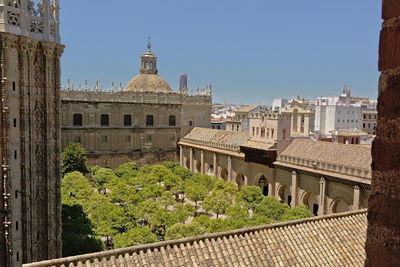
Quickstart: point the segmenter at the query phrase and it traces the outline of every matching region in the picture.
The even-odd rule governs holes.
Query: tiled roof
[[[366,210],[316,217],[247,228],[224,232],[149,244],[59,259],[24,265],[26,267],[61,266],[119,266],[363,266],[365,257],[364,245],[366,238],[366,231],[367,225]]]
[[[261,142],[253,140],[249,140],[241,145],[241,147],[253,148],[256,149],[261,150],[265,150],[276,149],[276,143],[269,143]]]
[[[204,142],[210,142],[227,145],[239,145],[246,142],[249,138],[247,132],[241,132],[231,131],[219,130],[207,128],[195,127],[183,138],[189,140],[194,140]]]
[[[370,170],[372,161],[371,152],[371,146],[350,145],[327,142],[298,139],[294,139],[290,145],[280,154],[280,157],[286,156],[305,159],[318,162],[324,162],[329,164],[347,166],[349,167]],[[279,157],[277,161],[280,161]]]
[[[234,112],[248,112],[257,107],[257,105],[250,105],[252,106],[247,106],[239,109]]]

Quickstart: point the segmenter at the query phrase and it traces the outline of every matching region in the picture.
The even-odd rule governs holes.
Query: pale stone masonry
[[[26,0],[11,1],[7,0],[0,0],[0,98],[1,125],[0,132],[0,247],[0,266],[20,266],[24,263],[52,258],[61,256],[61,198],[60,155],[61,151],[60,132],[60,60],[64,47],[60,43],[58,14],[59,6],[57,0],[43,0],[37,8],[33,6],[33,2]]]
[[[115,168],[121,164],[131,161],[136,161],[141,167],[145,164],[155,164],[169,160],[178,161],[177,144],[178,140],[194,127],[209,127],[211,119],[211,106],[212,102],[211,85],[204,88],[189,91],[188,89],[173,91],[166,81],[158,75],[157,62],[157,56],[151,52],[149,43],[148,51],[141,55],[140,74],[133,78],[124,89],[113,86],[110,91],[104,91],[96,84],[95,88],[84,87],[79,89],[73,88],[68,84],[66,88],[61,91],[62,113],[61,117],[62,147],[66,147],[71,142],[79,143],[87,150],[88,165],[99,165],[104,167]]]
[[[218,177],[222,179],[235,182],[240,189],[243,185],[256,185],[260,187],[264,195],[274,196],[280,201],[288,204],[293,208],[297,205],[306,205],[315,215],[321,215],[361,209],[367,207],[367,201],[371,188],[371,147],[367,145],[349,145],[299,139],[295,139],[281,152],[277,153],[279,140],[275,142],[262,142],[253,140],[246,133],[199,128],[195,128],[180,141],[180,164],[195,173],[200,172]]]

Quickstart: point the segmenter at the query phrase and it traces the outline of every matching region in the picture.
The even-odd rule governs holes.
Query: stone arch
[[[227,181],[228,179],[228,172],[226,168],[222,168],[220,172],[220,176],[222,179]]]
[[[351,209],[350,205],[345,201],[344,202],[343,198],[338,198],[334,200],[333,200],[330,207],[331,213],[337,213],[344,212],[352,210]]]
[[[292,199],[290,188],[288,185],[284,184],[283,184],[278,187],[278,198],[282,203],[286,203],[290,206]]]
[[[210,163],[207,167],[207,174],[211,176],[215,175],[214,174],[214,166],[211,164]]]
[[[201,162],[200,161],[196,161],[195,170],[195,172],[201,172]]]
[[[315,215],[318,215],[319,205],[319,198],[314,192],[310,191],[307,191],[303,193],[301,197],[302,201],[300,202],[304,205],[307,206],[310,211]]]
[[[236,174],[236,178],[235,180],[238,186],[239,192],[245,184],[246,177],[240,172]]]
[[[269,192],[269,183],[265,175],[262,174],[257,177],[259,177],[257,181],[257,184],[260,188],[263,194],[263,195],[268,196]]]
[[[185,165],[187,169],[190,169],[190,159],[186,159]]]

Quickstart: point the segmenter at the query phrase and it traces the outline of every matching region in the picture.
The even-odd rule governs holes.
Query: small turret
[[[141,66],[140,73],[145,74],[156,74],[158,73],[157,66],[157,56],[151,52],[151,46],[150,37],[148,37],[147,51],[141,55]]]

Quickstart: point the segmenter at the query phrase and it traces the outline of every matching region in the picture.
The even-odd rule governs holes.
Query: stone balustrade
[[[240,144],[227,144],[209,141],[205,141],[192,139],[188,138],[181,138],[181,142],[187,142],[192,144],[203,145],[218,148],[220,149],[232,151],[240,153]]]

